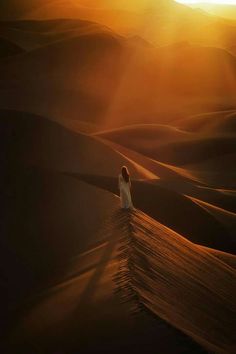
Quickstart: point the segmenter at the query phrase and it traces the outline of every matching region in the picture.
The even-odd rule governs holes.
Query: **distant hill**
[[[137,150],[138,146],[143,145],[152,149],[164,142],[181,141],[189,139],[190,134],[181,130],[167,125],[149,124],[136,124],[138,125],[133,125],[97,133],[94,135],[100,137],[104,139],[110,140],[119,144],[129,146],[132,150]]]
[[[184,132],[170,127],[163,129],[152,127],[150,124],[149,128],[144,126],[128,128],[119,129],[98,134],[100,137],[107,139],[141,153],[156,160],[175,165],[179,165],[192,164],[198,162],[204,161],[208,159],[234,153],[236,148],[236,139],[235,135],[224,136],[223,123],[219,128],[214,121],[214,116],[207,115],[206,126],[214,127],[214,122],[216,126],[215,135],[213,127],[212,129],[193,130],[198,134],[184,134]],[[232,132],[232,123],[229,121],[229,127]],[[227,122],[225,126],[226,132],[228,127]],[[235,118],[232,115],[232,120]],[[204,135],[205,132],[209,133]]]
[[[183,40],[188,40],[206,45],[231,46],[235,44],[236,32],[235,27],[230,25],[226,20],[222,20],[197,9],[193,9],[187,6],[178,3],[173,0],[149,1],[142,0],[135,2],[135,6],[131,3],[105,0],[97,1],[87,1],[83,0],[71,1],[60,0],[54,1],[46,0],[34,0],[29,3],[28,1],[10,0],[7,4],[2,6],[0,18],[4,20],[9,19],[49,19],[62,18],[85,19],[105,25],[120,33],[128,35],[139,35],[152,42],[161,45]],[[224,36],[220,36],[223,30]]]
[[[118,83],[122,72],[122,57],[124,50],[123,45],[118,36],[110,34],[108,31],[100,31],[89,33],[85,33],[73,38],[67,40],[54,42],[51,46],[44,46],[34,51],[31,51],[15,61],[13,60],[9,61],[0,67],[0,72],[7,87],[15,92],[5,92],[8,97],[2,97],[3,108],[12,108],[31,111],[40,114],[57,118],[78,119],[85,120],[96,123],[101,115],[103,115]],[[35,79],[34,70],[36,66],[38,69],[38,74]],[[116,65],[114,71],[114,64],[120,57],[120,64]],[[11,97],[11,102],[8,107],[7,102]],[[17,78],[17,82],[13,80]]]
[[[157,48],[137,43],[133,39],[121,36],[104,27],[81,21],[55,20],[43,22],[26,22],[14,23],[14,28],[15,43],[19,35],[19,43],[25,43],[25,47],[35,42],[38,47],[17,58],[13,58],[0,67],[2,94],[0,100],[0,107],[5,108],[11,108],[30,111],[45,116],[49,116],[57,120],[80,120],[104,126],[120,126],[124,124],[165,122],[187,115],[216,110],[218,106],[232,107],[235,102],[236,76],[236,58],[224,49],[192,45],[187,42],[183,42]],[[36,78],[34,73],[36,66],[38,69]],[[31,25],[32,31],[28,32]],[[23,32],[18,28],[24,28]]]
[[[102,26],[92,22],[78,19],[74,20],[63,20],[59,20],[37,21],[8,21],[0,22],[0,34],[9,40],[27,50],[31,50],[42,46],[50,44],[57,41],[60,41],[78,36],[84,33],[89,33],[98,32],[102,30]]]
[[[197,132],[204,133],[212,133],[216,132],[221,133],[236,134],[236,111],[223,111],[221,112],[213,112],[199,115],[187,118],[175,123],[177,126],[187,131]]]

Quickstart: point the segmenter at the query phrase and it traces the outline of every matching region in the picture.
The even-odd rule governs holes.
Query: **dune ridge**
[[[24,341],[27,337],[28,347],[24,350],[25,354],[32,354],[32,348],[39,346],[37,351],[49,354],[48,348],[57,348],[63,353],[75,353],[80,352],[88,354],[96,352],[98,347],[103,354],[115,353],[129,353],[135,347],[135,353],[155,353],[156,347],[161,353],[176,354],[190,353],[197,354],[206,354],[205,350],[186,335],[146,309],[139,301],[136,293],[132,290],[127,282],[130,278],[126,268],[128,256],[132,256],[133,245],[131,220],[134,215],[116,208],[104,220],[95,237],[96,239],[81,252],[71,258],[69,264],[64,268],[64,272],[59,274],[54,283],[46,286],[29,305],[25,302],[24,313],[11,337],[16,349],[12,353],[17,354],[21,353],[20,348],[24,348]],[[109,341],[114,337],[114,342]],[[103,322],[103,326],[97,325]]]
[[[235,349],[235,343],[234,334],[236,309],[234,300],[236,295],[234,284],[236,274],[235,270],[221,260],[218,259],[205,249],[199,247],[188,241],[176,233],[160,224],[142,212],[137,210],[124,214],[124,224],[126,222],[127,244],[121,248],[122,260],[120,271],[120,283],[127,301],[136,301],[188,335],[208,350],[218,353],[233,353]],[[138,305],[133,309],[137,311]]]
[[[31,346],[40,335],[40,348],[48,347],[48,343],[55,344],[55,334],[62,333],[64,341],[56,337],[58,348],[76,345],[83,349],[83,353],[93,353],[96,344],[85,344],[81,336],[81,343],[70,343],[78,328],[87,336],[97,338],[97,319],[110,324],[110,333],[99,343],[105,354],[109,353],[105,338],[115,334],[116,342],[109,344],[115,353],[120,353],[122,347],[125,353],[130,351],[134,343],[138,343],[137,353],[143,353],[145,349],[153,353],[153,348],[159,345],[159,351],[168,349],[167,353],[205,353],[209,351],[216,353],[233,353],[235,342],[233,332],[235,323],[234,280],[236,275],[235,264],[236,257],[211,249],[198,246],[153,219],[139,210],[125,211],[115,208],[98,229],[97,239],[82,252],[72,258],[63,275],[59,274],[56,282],[45,289],[25,311],[25,315],[21,319],[16,331],[11,334],[22,349],[22,338],[26,338]],[[168,333],[169,341],[173,340],[177,347],[164,343],[160,333]],[[130,336],[129,351],[125,351],[126,338],[125,327]],[[121,327],[117,332],[111,324],[115,322]],[[117,345],[117,337],[119,337],[119,349]],[[104,312],[104,306],[109,309]],[[87,313],[88,321],[84,318]],[[63,311],[60,310],[63,302]],[[31,353],[29,349],[26,353]]]
[[[7,354],[119,354],[124,353],[147,354],[202,354],[207,352],[234,354],[236,350],[234,332],[236,325],[235,283],[236,273],[236,151],[236,55],[236,23],[220,19],[171,0],[45,0],[7,0],[8,5],[0,5],[0,165],[3,171],[0,176],[2,215],[0,219],[0,289],[2,297],[0,325],[3,329],[0,353]],[[132,199],[136,209],[132,211],[120,210],[118,176],[124,164],[129,170],[132,183]]]
[[[235,133],[236,129],[236,114],[235,110],[229,110],[227,111],[221,111],[202,114],[197,115],[186,118],[179,121],[175,122],[175,125],[184,130],[191,132],[205,133],[210,132],[210,133],[214,132],[229,133]]]
[[[156,137],[153,136],[153,126],[146,125],[145,128],[138,128],[134,126],[130,128],[117,129],[106,133],[98,134],[96,135],[138,152],[146,156],[159,161],[179,166],[203,161],[220,156],[234,153],[236,140],[231,128],[231,135],[229,136],[222,134],[217,135],[213,134],[209,135],[189,134],[185,134],[180,131],[175,131],[174,128],[166,126],[165,130],[159,131],[159,137],[156,129]],[[232,116],[232,121],[234,120],[234,116]],[[143,136],[140,135],[142,130]]]

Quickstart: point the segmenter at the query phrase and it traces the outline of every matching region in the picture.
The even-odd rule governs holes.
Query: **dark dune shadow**
[[[114,250],[119,240],[120,235],[114,235],[111,229],[110,231],[105,229],[101,231],[105,233],[108,231],[107,243],[104,248],[102,255],[99,261],[94,269],[94,271],[87,284],[80,298],[76,312],[80,313],[86,306],[90,304],[93,296],[96,291],[97,286],[105,270],[108,263],[112,256]],[[122,214],[119,210],[114,212],[113,217],[108,219],[112,222],[112,219],[120,222],[120,218]],[[111,227],[113,228],[115,226],[115,225]]]

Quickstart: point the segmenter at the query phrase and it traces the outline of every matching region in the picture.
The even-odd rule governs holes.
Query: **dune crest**
[[[133,212],[124,214],[124,221],[126,228],[122,227],[122,232],[126,232],[127,236],[121,249],[121,261],[120,276],[118,275],[120,289],[127,301],[135,301],[134,311],[139,311],[141,305],[184,332],[208,350],[218,353],[233,353],[235,348],[234,330],[235,326],[235,291],[234,282],[236,275],[235,270],[221,260],[212,255],[213,253],[188,241],[176,233],[155,221],[142,212],[136,210]]]
[[[216,353],[233,353],[235,342],[234,336],[235,320],[235,297],[234,280],[236,275],[235,262],[236,256],[225,254],[212,249],[201,247],[187,240],[179,234],[159,223],[139,210],[125,211],[115,208],[98,230],[96,237],[86,250],[73,257],[65,269],[64,274],[60,274],[55,283],[47,288],[38,296],[19,321],[19,325],[11,337],[21,347],[26,337],[31,346],[39,337],[42,346],[55,345],[70,348],[72,338],[76,335],[82,340],[73,345],[84,353],[93,353],[98,339],[102,349],[107,339],[114,336],[116,340],[110,347],[110,353],[130,352],[133,344],[137,345],[137,353],[144,353],[147,348],[160,347],[160,352],[175,353],[205,353],[209,351]],[[129,351],[119,351],[127,341],[129,335]],[[104,338],[98,337],[107,325],[109,329]],[[162,333],[168,334],[168,343],[163,342]],[[90,339],[91,343],[83,342],[83,336]],[[102,330],[98,329],[98,323],[103,323]],[[113,326],[114,322],[119,325],[119,329]],[[119,339],[120,348],[117,348],[117,339]],[[57,337],[58,333],[62,333],[62,338]]]

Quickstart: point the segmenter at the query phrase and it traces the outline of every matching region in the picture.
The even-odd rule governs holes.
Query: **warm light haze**
[[[178,3],[189,6],[193,8],[196,8],[201,9],[212,15],[214,15],[228,19],[235,20],[236,18],[236,0],[199,0],[201,1],[195,0],[176,0]]]
[[[0,0],[0,211],[0,325],[1,329],[0,354],[184,354],[234,354],[236,346],[236,131],[236,0],[4,0]]]
[[[195,0],[176,0],[177,2],[185,4],[203,4],[201,3],[211,4],[232,5],[236,5],[236,0],[199,0],[201,1]]]

